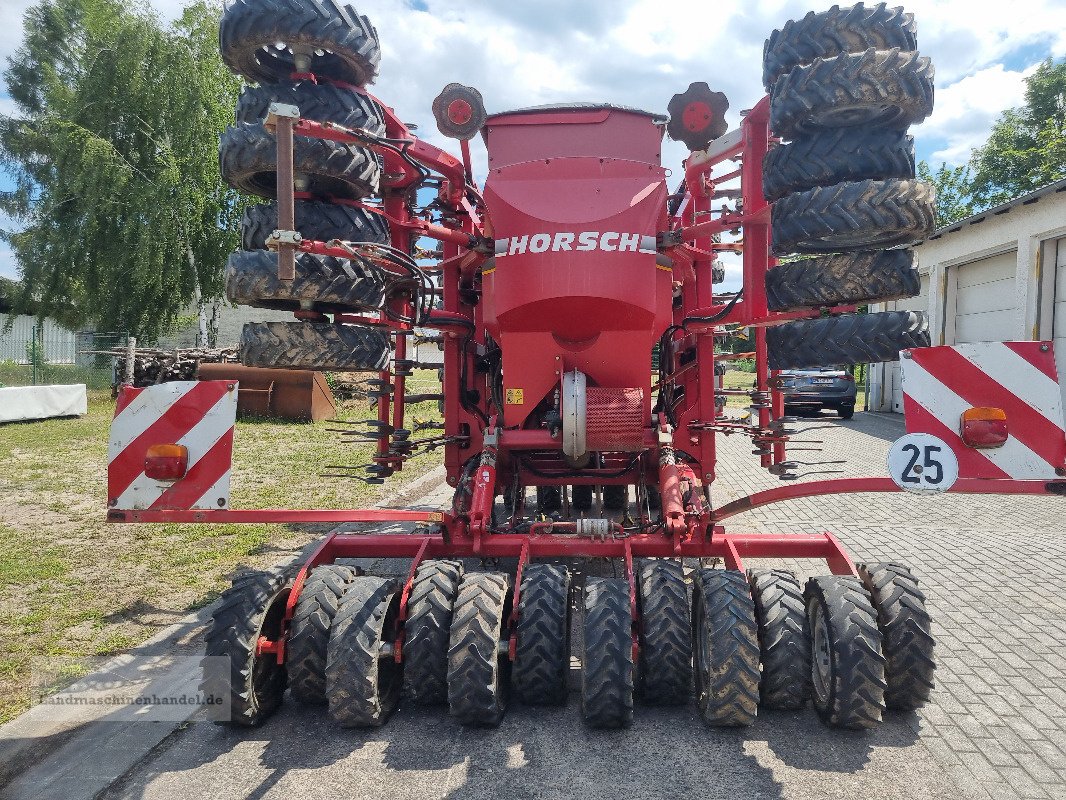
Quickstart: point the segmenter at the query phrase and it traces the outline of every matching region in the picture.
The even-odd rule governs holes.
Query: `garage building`
[[[872,311],[895,310],[921,310],[928,314],[931,343],[935,345],[987,341],[1055,339],[1060,376],[1066,374],[1066,178],[941,229],[914,247],[922,287],[918,297],[870,306]],[[903,413],[903,399],[898,362],[871,366],[869,390],[869,410]]]

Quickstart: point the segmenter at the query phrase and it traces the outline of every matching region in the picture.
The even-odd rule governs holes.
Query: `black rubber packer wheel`
[[[600,578],[587,578],[584,591],[584,611],[582,665],[582,713],[586,725],[595,728],[620,728],[630,726],[633,716],[634,674],[631,607],[628,581],[622,579]]]
[[[911,51],[869,49],[862,53],[815,60],[812,64],[795,68],[775,83],[770,100],[770,127],[777,136],[790,139],[825,130],[854,127],[904,129],[925,119],[932,113],[934,69],[930,59]]]
[[[618,511],[626,509],[628,501],[628,487],[624,485],[608,485],[603,487],[603,505],[606,510]]]
[[[893,300],[917,296],[920,291],[920,277],[914,267],[913,251],[906,249],[883,251],[865,251],[808,258],[780,265],[767,271],[765,281],[769,308],[775,312],[807,307],[821,307]]]
[[[385,368],[389,361],[391,346],[388,336],[376,329],[359,326],[304,322],[280,322],[245,323],[239,348],[241,363],[247,366],[324,371],[379,371]]]
[[[780,710],[796,710],[804,707],[810,695],[810,645],[807,639],[805,609],[802,589],[794,574],[786,570],[764,570],[748,570],[748,578],[755,607],[762,671],[760,686],[760,704],[765,708]]]
[[[890,130],[870,131],[845,128],[813,134],[773,148],[765,156],[763,164],[763,192],[766,199],[772,201],[792,192],[803,191],[821,186],[831,186],[841,182],[871,179],[880,180],[891,178],[912,179],[916,176],[913,138],[902,131]]]
[[[690,702],[692,689],[692,633],[688,590],[680,561],[649,559],[640,562],[637,568],[637,578],[640,642],[640,664],[637,694],[645,703],[673,705]]]
[[[384,274],[368,262],[298,252],[295,261],[295,279],[291,281],[278,280],[278,256],[276,252],[257,250],[233,252],[227,262],[225,279],[227,299],[234,304],[285,310],[313,310],[327,312],[373,311],[379,309],[385,301],[386,282]]]
[[[931,620],[925,605],[925,598],[910,570],[903,565],[892,563],[872,563],[859,565],[860,576],[871,595],[882,637],[886,677],[885,703],[888,708],[898,710],[913,710],[925,705],[934,689],[934,674],[936,667],[934,656],[935,644],[931,631]]]
[[[323,198],[333,197],[359,200],[377,191],[380,171],[379,160],[368,150],[359,146],[296,135],[294,139],[294,172],[309,181],[301,190]],[[226,128],[220,139],[219,154],[221,176],[229,185],[246,193],[266,198],[276,197],[277,149],[275,137],[260,123],[241,123]]]
[[[562,507],[562,492],[561,487],[555,486],[538,486],[536,490],[537,504],[537,508],[540,513],[550,513],[559,511]]]
[[[273,713],[281,703],[287,682],[287,671],[273,653],[256,654],[260,635],[276,640],[280,636],[287,599],[292,586],[291,580],[281,571],[248,573],[234,580],[233,585],[222,594],[205,635],[206,643],[200,692],[206,697],[222,699],[229,697],[229,719],[215,719],[217,723],[245,727],[257,726]]]
[[[326,681],[327,648],[332,622],[338,610],[343,595],[358,573],[352,568],[334,563],[315,568],[307,578],[296,604],[293,617],[289,625],[286,646],[286,659],[291,694],[297,701],[308,704],[323,704],[327,702]]]
[[[235,119],[236,123],[260,123],[265,121],[271,104],[278,103],[296,106],[300,112],[301,118],[321,122],[332,122],[350,128],[361,128],[374,135],[383,136],[385,132],[384,118],[381,109],[368,95],[329,83],[316,83],[309,81],[300,81],[293,83],[269,84],[243,87],[236,103]]]
[[[594,496],[594,487],[590,485],[575,485],[571,487],[571,497],[573,508],[579,511],[588,511],[592,509]]]
[[[448,656],[448,700],[450,713],[466,725],[496,727],[500,722],[506,709],[510,667],[509,657],[499,652],[499,643],[506,638],[511,595],[507,577],[504,573],[472,572],[464,575],[460,583],[451,623]]]
[[[305,240],[310,240],[327,242],[334,239],[348,241],[390,244],[389,226],[382,216],[362,208],[326,202],[297,200],[295,204],[295,227]],[[247,250],[266,250],[266,239],[278,228],[277,204],[273,201],[269,203],[249,205],[244,211],[242,217],[242,249]]]
[[[912,243],[929,236],[935,230],[935,194],[932,186],[918,180],[891,179],[882,181],[869,180],[842,183],[791,194],[774,203],[771,210],[773,250],[778,256],[796,253],[833,253],[851,250],[883,249]]]
[[[404,671],[404,685],[406,696],[415,703],[428,705],[447,703],[447,685],[449,634],[454,605],[463,571],[462,562],[449,560],[426,560],[419,565],[412,584],[408,600],[403,649]]]
[[[398,704],[402,682],[402,666],[383,654],[383,647],[394,642],[396,620],[398,616],[401,585],[396,579],[365,576],[353,578],[334,618],[327,649],[326,681],[329,712],[332,719],[343,727],[377,727],[385,723]]]
[[[850,576],[827,576],[808,579],[804,593],[812,652],[812,694],[814,705],[822,720],[832,728],[868,729],[880,722],[884,708],[885,674],[885,660],[881,651],[881,636],[877,626],[877,615],[867,591],[858,578]]]
[[[742,572],[731,570],[700,569],[694,575],[692,624],[696,699],[703,721],[710,726],[749,726],[756,718],[760,694],[759,646],[754,604],[746,578]]]
[[[220,48],[223,60],[233,71],[254,83],[270,83],[287,80],[296,69],[292,48],[297,47],[311,54],[308,72],[361,86],[372,81],[381,57],[377,33],[366,17],[358,14],[350,4],[329,0],[236,0],[225,8],[220,24]]]
[[[763,61],[763,82],[768,92],[779,77],[799,65],[809,64],[817,58],[829,58],[845,53],[861,53],[869,49],[886,50],[897,48],[901,50],[915,50],[917,46],[916,26],[913,15],[898,7],[891,8],[884,3],[868,6],[858,3],[852,6],[841,8],[835,5],[828,11],[819,13],[809,12],[801,20],[789,20],[778,30],[774,30],[764,44]]]
[[[566,699],[570,657],[569,634],[569,604],[570,574],[565,566],[535,563],[526,565],[523,571],[516,628],[516,654],[512,669],[511,680],[512,687],[521,702],[533,705],[563,704]]]
[[[868,314],[852,314],[786,323],[767,329],[767,345],[771,369],[793,369],[886,362],[898,360],[900,350],[929,346],[930,342],[925,314],[903,310]]]

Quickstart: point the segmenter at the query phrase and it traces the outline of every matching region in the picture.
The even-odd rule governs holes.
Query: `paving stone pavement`
[[[933,618],[938,662],[934,699],[912,722],[921,743],[967,795],[982,798],[1066,798],[1066,559],[1066,500],[1059,498],[953,494],[929,497],[898,493],[816,497],[772,505],[736,517],[727,528],[738,531],[813,533],[828,530],[840,538],[857,560],[892,560],[911,565],[922,583]],[[825,427],[793,438],[823,440],[823,452],[798,455],[802,459],[848,462],[804,469],[842,469],[844,475],[808,474],[800,480],[887,474],[885,461],[890,443],[903,433],[902,417],[869,413],[842,423],[828,419],[802,418],[795,428]],[[755,491],[781,485],[777,479],[752,466],[749,441],[736,436],[719,438],[719,479],[713,485],[716,506]],[[790,561],[787,565],[801,574],[810,574],[810,562]]]
[[[803,499],[751,511],[728,521],[731,531],[834,532],[859,560],[896,560],[912,565],[923,585],[933,614],[939,663],[934,701],[917,715],[890,714],[877,730],[865,733],[830,731],[819,724],[813,712],[761,715],[752,729],[707,730],[692,708],[638,708],[634,728],[618,732],[589,731],[582,726],[577,696],[561,709],[512,708],[498,730],[461,729],[443,710],[403,707],[384,729],[346,732],[330,724],[322,708],[300,708],[289,701],[266,725],[253,731],[232,731],[198,723],[179,731],[102,796],[108,798],[239,797],[403,797],[568,798],[651,797],[926,798],[1066,798],[1066,580],[1060,567],[1066,554],[1060,498],[881,495],[866,494]],[[822,427],[799,437],[824,441],[822,453],[805,453],[804,460],[849,461],[832,467],[851,475],[884,475],[887,447],[903,432],[900,418],[862,413],[849,422],[806,420],[798,427]],[[716,504],[781,483],[757,467],[747,438],[720,438],[719,480],[713,485]],[[777,561],[804,576],[825,571],[805,561]],[[402,565],[379,563],[376,568],[402,570]]]

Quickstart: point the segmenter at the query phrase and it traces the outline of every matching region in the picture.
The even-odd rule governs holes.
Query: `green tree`
[[[974,152],[971,163],[973,170],[973,193],[981,208],[994,206],[1066,176],[1066,59],[1056,62],[1048,58],[1026,81],[1025,104],[1021,107],[1004,112],[997,121],[986,144]]]
[[[975,211],[969,166],[950,167],[943,162],[934,173],[930,168],[927,162],[923,161],[917,164],[917,178],[932,184],[936,191],[936,223],[938,228],[972,215]]]
[[[129,331],[150,342],[166,329],[191,300],[205,304],[221,295],[225,255],[237,246],[241,197],[222,183],[217,168],[217,137],[231,117],[240,82],[225,69],[217,53],[217,26],[222,4],[216,0],[194,1],[175,25],[165,27],[145,5],[109,0],[43,0],[25,14],[25,41],[9,62],[4,78],[19,115],[0,119],[0,164],[14,177],[15,191],[0,197],[0,208],[16,219],[22,230],[5,234],[19,263],[23,289],[15,308],[36,307],[39,316],[53,315],[69,326]]]

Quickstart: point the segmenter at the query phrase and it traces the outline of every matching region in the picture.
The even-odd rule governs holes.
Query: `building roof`
[[[930,240],[941,239],[944,235],[958,232],[964,228],[982,223],[990,218],[1007,214],[1017,207],[1036,203],[1046,196],[1055,194],[1066,193],[1066,178],[1065,178],[1017,197],[1011,200],[940,228],[927,238]]]

